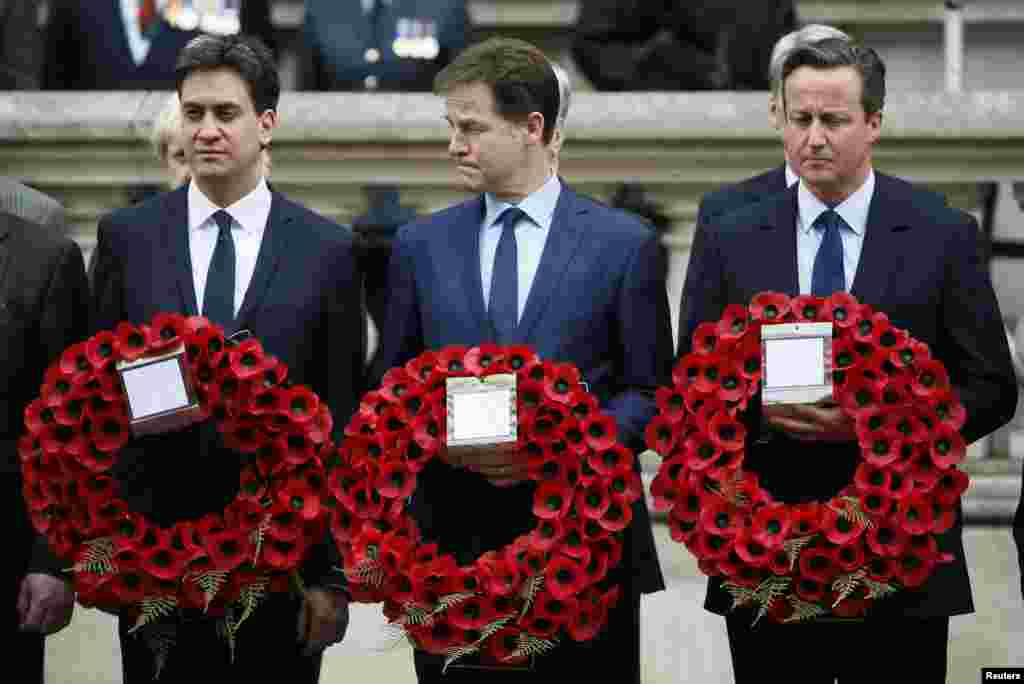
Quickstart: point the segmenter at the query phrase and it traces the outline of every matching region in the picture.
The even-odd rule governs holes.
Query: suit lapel
[[[907,230],[911,227],[904,215],[891,180],[884,175],[876,172],[876,183],[869,210],[863,245],[851,292],[859,301],[879,307],[890,275],[896,271],[905,255],[892,248],[893,233]]]
[[[743,273],[736,275],[745,280],[751,278],[753,287],[746,287],[741,294],[747,302],[757,292],[768,290],[795,295],[800,293],[797,254],[796,229],[797,219],[797,194],[795,186],[772,201],[772,213],[762,225],[753,227],[752,244],[743,250],[748,261]]]
[[[455,235],[452,241],[456,253],[453,267],[461,270],[460,280],[462,284],[462,289],[467,299],[467,306],[477,328],[482,331],[484,339],[494,339],[493,327],[487,315],[483,297],[481,274],[480,239],[480,227],[484,217],[485,209],[483,195],[465,203],[453,222]]]
[[[166,195],[163,207],[163,222],[161,228],[162,238],[161,243],[170,272],[171,277],[175,278],[180,300],[180,310],[189,315],[196,315],[198,311],[189,246],[188,229],[188,183]]]
[[[577,195],[563,182],[562,189],[556,207],[548,237],[546,241],[538,268],[531,286],[522,317],[516,330],[515,338],[516,342],[525,343],[529,341],[531,333],[547,307],[553,294],[559,290],[559,284],[579,246],[584,230],[588,209],[577,201]]]
[[[281,195],[272,192],[271,209],[262,239],[254,273],[246,292],[236,320],[236,328],[240,329],[245,325],[247,317],[263,303],[268,288],[279,267],[280,259],[285,252],[289,233],[293,228],[287,226],[296,219]]]

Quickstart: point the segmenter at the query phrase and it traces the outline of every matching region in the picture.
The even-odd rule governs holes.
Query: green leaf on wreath
[[[524,602],[520,615],[521,620],[531,608],[536,597],[544,587],[544,574],[537,574],[530,577],[523,585],[520,591],[520,596]]]
[[[783,545],[790,561],[790,570],[794,569],[800,553],[813,539],[815,535],[807,535],[809,536],[800,537],[788,540]]]
[[[759,620],[766,615],[773,605],[776,600],[786,595],[789,591],[792,580],[792,577],[781,577],[773,576],[763,581],[757,588],[754,593],[754,600],[759,606],[758,612],[752,624],[756,625]]]
[[[346,574],[349,580],[355,584],[365,585],[377,589],[382,587],[387,577],[387,571],[379,562],[371,558],[360,563],[351,571]]]
[[[536,637],[525,632],[519,633],[519,645],[516,651],[508,656],[508,660],[513,660],[524,657],[529,658],[545,654],[553,650],[557,646],[558,642],[554,640],[549,640]]]
[[[460,592],[445,595],[440,597],[437,604],[431,614],[435,615],[445,611],[477,595],[471,592]]]
[[[801,600],[795,597],[791,597],[790,602],[793,608],[792,614],[783,620],[787,623],[804,621],[821,616],[827,613],[826,609],[819,605]]]
[[[257,580],[242,587],[240,591],[240,595],[237,603],[242,607],[242,613],[238,619],[233,623],[232,628],[236,633],[241,626],[253,613],[261,601],[266,597],[270,579],[266,577],[262,577]]]
[[[403,615],[398,618],[397,622],[402,625],[413,625],[418,626],[430,624],[434,621],[431,612],[417,604],[408,602],[403,605]]]
[[[211,570],[200,573],[191,579],[196,583],[204,593],[204,612],[206,612],[213,600],[222,588],[228,578],[229,572],[221,570]]]
[[[731,609],[733,610],[753,601],[755,597],[755,590],[730,582],[725,582],[721,585],[731,596],[733,600]]]
[[[868,514],[864,512],[859,498],[848,496],[839,497],[838,500],[846,505],[839,507],[830,507],[838,513],[844,518],[867,528],[871,528],[874,523]]]
[[[256,529],[252,531],[251,536],[254,547],[254,553],[252,562],[254,565],[257,563],[260,552],[262,548],[264,537],[271,524],[271,517],[267,515]]]
[[[105,537],[92,540],[86,543],[86,548],[81,558],[69,571],[79,573],[86,572],[101,575],[116,572],[113,564],[114,542],[112,537]]]
[[[833,603],[832,608],[836,607],[853,593],[861,583],[866,575],[866,570],[862,568],[855,572],[842,575],[834,580],[831,588],[838,593],[837,600]]]
[[[478,652],[479,647],[472,645],[457,647],[451,647],[445,650],[446,657],[442,669],[442,674],[446,674],[447,667],[458,660]]]
[[[128,632],[130,634],[143,627],[171,614],[177,608],[177,601],[176,597],[165,596],[155,597],[151,596],[143,599],[140,606],[141,612],[134,625]]]
[[[878,582],[867,577],[862,580],[868,590],[867,599],[873,599],[883,597],[896,592],[896,587],[890,584],[883,582]]]

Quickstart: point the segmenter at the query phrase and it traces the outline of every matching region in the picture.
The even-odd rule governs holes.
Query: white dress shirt
[[[272,197],[265,180],[261,178],[256,187],[248,194],[230,206],[222,208],[232,216],[232,234],[236,252],[234,310],[236,317],[254,273],[257,259],[271,208]],[[188,228],[189,246],[197,305],[201,315],[208,272],[217,240],[219,229],[212,215],[222,209],[207,198],[194,182],[190,182],[188,190]]]
[[[790,188],[800,180],[800,178],[793,170],[791,166],[788,161],[785,164],[785,177],[786,187]]]
[[[517,206],[526,214],[514,226],[517,245],[518,297],[518,317],[521,318],[536,274],[551,226],[555,209],[561,192],[561,183],[556,175],[552,175],[543,186],[515,205],[499,200],[489,193],[485,194],[485,216],[479,233],[481,278],[485,307],[489,306],[489,301],[495,257],[499,240],[503,229],[497,221],[504,210],[512,206]]]
[[[869,210],[875,186],[875,177],[872,169],[861,187],[834,208],[847,224],[839,230],[843,249],[843,262],[846,291],[851,291],[861,255]],[[814,221],[829,208],[808,189],[805,182],[801,180],[798,190],[797,242],[800,294],[810,294],[814,262],[825,232],[814,228]]]
[[[142,33],[139,26],[139,13],[141,5],[140,0],[120,0],[120,4],[127,42],[134,61],[137,66],[144,62],[148,54],[152,41],[145,37]],[[161,0],[156,1],[157,12],[162,11],[165,2]]]

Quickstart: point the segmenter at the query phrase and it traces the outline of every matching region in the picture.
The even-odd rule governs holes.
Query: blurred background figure
[[[34,90],[40,88],[41,52],[37,25],[39,12],[39,0],[0,0],[0,90]]]
[[[793,0],[696,0],[692,2],[655,3],[648,0],[582,0],[572,51],[576,62],[596,89],[610,91],[639,90],[767,90],[769,85],[767,66],[772,45],[779,37],[795,28],[797,23]]]
[[[549,146],[552,162],[552,173],[557,175],[559,171],[560,152],[564,144],[565,127],[572,96],[572,87],[570,76],[562,66],[552,60],[551,65],[558,82],[559,90],[559,105],[556,124],[552,134],[551,142]]]
[[[46,35],[43,88],[55,90],[174,90],[174,61],[182,47],[199,33],[231,34],[241,32],[257,36],[274,51],[275,43],[269,0],[51,0]]]
[[[468,44],[469,22],[465,0],[306,0],[304,32],[307,51],[300,80],[302,90],[335,91],[385,91],[430,92],[435,75]]]
[[[177,93],[173,93],[168,99],[164,107],[156,118],[151,136],[151,141],[157,158],[164,167],[167,173],[167,189],[175,189],[187,181],[191,175],[185,153],[182,137],[180,103]]]

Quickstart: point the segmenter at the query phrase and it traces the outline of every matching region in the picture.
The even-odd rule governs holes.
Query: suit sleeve
[[[78,60],[74,58],[75,50],[76,11],[68,0],[53,0],[50,4],[49,20],[45,31],[42,83],[43,88],[49,90],[63,90],[75,88],[79,79],[77,71]]]
[[[700,214],[704,212],[702,203],[690,248],[690,252],[678,312],[678,340],[676,348],[678,356],[684,346],[684,341],[690,337],[697,324],[693,317],[693,305],[692,298],[695,291],[695,283],[700,281],[702,277],[701,270],[704,260],[703,252],[705,237],[705,228]]]
[[[53,270],[47,285],[40,314],[38,329],[39,358],[42,371],[68,347],[86,338],[88,334],[88,286],[82,254],[77,244],[69,242],[60,248],[59,258],[55,260]],[[28,572],[46,572],[58,576],[66,564],[59,561],[52,553],[47,545],[44,537],[38,536],[35,541]]]
[[[651,232],[629,258],[617,303],[617,334],[620,351],[622,374],[619,385],[621,389],[607,404],[606,411],[615,418],[622,443],[635,448],[642,448],[645,427],[655,412],[654,393],[657,387],[668,383],[672,360],[671,326],[665,284],[659,276],[658,262],[661,248],[658,236]]]
[[[123,267],[113,247],[113,231],[108,216],[99,222],[97,244],[91,259],[92,301],[90,331],[94,333],[106,329],[113,329],[118,323],[126,318],[123,296]]]
[[[690,267],[694,267],[694,259],[699,260],[691,278],[689,271],[683,289],[682,299],[686,307],[686,320],[680,312],[680,327],[679,344],[676,354],[681,357],[690,352],[692,345],[691,333],[701,322],[717,320],[728,303],[726,295],[726,284],[720,249],[718,244],[720,237],[714,228],[699,228],[701,243],[698,249],[696,239],[691,252]]]
[[[370,376],[370,388],[377,387],[383,376],[389,369],[404,364],[422,352],[425,347],[416,283],[412,250],[408,237],[408,228],[403,228],[396,238],[389,265],[387,318],[380,330],[381,343]]]
[[[932,350],[945,366],[966,410],[967,419],[961,434],[967,442],[972,442],[994,431],[1011,420],[1016,410],[1018,390],[1002,317],[985,261],[981,257],[978,226],[973,217],[957,211],[960,220],[950,245],[942,304],[942,329],[946,334],[941,348]]]

